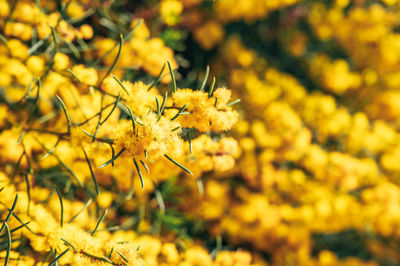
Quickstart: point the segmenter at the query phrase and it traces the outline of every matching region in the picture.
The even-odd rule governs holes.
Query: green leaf
[[[116,156],[110,159],[112,160],[110,160],[98,167],[99,168],[97,169],[102,168],[115,161],[125,150],[125,148],[124,148],[118,153],[116,154],[118,155],[114,155]]]
[[[50,266],[57,263],[59,259],[67,253],[70,249],[71,248],[68,248],[65,250],[53,260],[47,265]]]
[[[185,109],[187,105],[186,104],[181,108],[180,108],[177,114],[172,118],[171,117],[171,121],[175,120],[180,114],[181,116],[181,114]]]
[[[56,191],[60,202],[61,210],[60,224],[61,228],[63,226],[63,222],[64,212],[63,203],[61,193],[57,186],[55,186]]]
[[[71,125],[70,118],[65,105],[61,98],[57,95],[56,94],[56,98],[61,106],[66,117],[68,126],[68,134],[70,134],[71,129]]]
[[[175,76],[173,70],[172,70],[170,62],[167,59],[167,62],[168,66],[172,81],[172,86],[173,92],[176,92],[177,88]]]
[[[89,167],[89,168],[93,182],[95,186],[96,194],[97,195],[99,195],[100,191],[99,190],[98,184],[95,177],[90,161],[85,150],[82,145],[82,149],[84,153],[85,157],[86,160]]]
[[[112,75],[112,76],[117,82],[121,87],[127,94],[129,96],[130,95],[128,91],[119,79],[114,75]]]
[[[173,163],[179,167],[186,172],[192,175],[194,174],[188,169],[181,164],[174,160],[166,154],[164,154],[165,157]]]
[[[93,199],[89,199],[85,204],[83,208],[75,215],[67,222],[70,223],[74,220],[75,220],[78,215],[80,214],[91,204],[92,200]]]
[[[5,227],[6,223],[8,223],[15,209],[18,199],[18,194],[16,194],[13,204],[10,210],[9,211],[9,212],[0,230],[0,234],[2,233]]]
[[[91,236],[95,236],[94,235],[96,232],[99,226],[104,219],[108,212],[108,209],[106,209],[98,221],[95,228],[94,229],[91,234]]]
[[[106,74],[99,83],[97,87],[99,87],[100,88],[102,83],[106,77],[110,74],[116,65],[117,62],[120,56],[122,48],[123,42],[123,36],[124,35],[120,34],[119,43],[119,47],[117,55],[112,64],[108,70]]]
[[[137,163],[136,159],[133,159],[135,167],[138,173],[141,183],[142,190],[143,188],[144,190],[144,182],[142,174],[138,164]]]
[[[210,70],[209,64],[208,66],[207,64],[205,76],[201,86],[200,89],[200,91],[203,91],[206,85],[208,78]]]
[[[213,95],[215,85],[216,81],[215,77],[214,75],[210,88],[209,93],[208,97],[209,96],[210,99]]]
[[[7,242],[7,251],[6,253],[4,266],[7,266],[8,264],[9,258],[11,251],[11,247],[12,241],[11,237],[11,233],[8,225],[7,222],[4,222],[4,225],[6,229],[7,237],[8,241]]]
[[[162,74],[165,68],[165,65],[167,64],[164,63],[162,68],[160,72],[156,78],[147,90],[148,91],[149,91],[159,83],[162,77]]]

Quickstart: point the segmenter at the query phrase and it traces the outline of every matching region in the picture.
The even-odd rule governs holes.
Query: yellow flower
[[[215,21],[207,21],[207,22],[196,29],[194,33],[194,37],[199,44],[200,44],[203,49],[208,50],[209,50],[213,48],[224,39],[225,34],[223,29],[219,23]],[[251,58],[249,59],[244,58],[245,55],[242,54],[242,58],[241,59],[242,61],[251,60]]]
[[[181,2],[177,0],[162,0],[161,3],[160,8],[160,12],[164,21],[167,25],[174,25],[180,22],[180,18],[179,16],[183,10],[183,6]]]
[[[136,123],[134,132],[131,121],[126,120],[119,123],[118,127],[115,130],[115,137],[114,141],[117,151],[125,149],[131,158],[135,158],[138,160],[145,160],[145,150],[151,160],[156,159],[166,154],[173,158],[179,157],[183,151],[183,141],[179,136],[179,130],[172,131],[180,125],[179,122],[171,121],[163,116],[162,115],[159,121],[155,113],[148,113],[137,119],[144,125]]]
[[[93,68],[86,68],[85,66],[81,65],[75,65],[72,69],[72,70],[80,81],[86,84],[91,85],[96,85],[98,78],[97,71]]]

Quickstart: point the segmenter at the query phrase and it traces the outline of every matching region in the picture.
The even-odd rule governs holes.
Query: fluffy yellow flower
[[[235,124],[238,119],[238,113],[229,106],[227,105],[231,95],[231,92],[225,88],[217,88],[213,94],[213,97],[208,97],[208,93],[199,91],[194,91],[190,89],[181,89],[172,95],[172,99],[173,103],[176,107],[180,108],[186,105],[186,110],[190,112],[190,114],[185,116],[179,116],[177,120],[181,123],[183,127],[194,128],[202,132],[212,131],[217,132],[225,131],[231,128]]]
[[[180,126],[179,122],[171,121],[163,116],[158,120],[157,115],[153,113],[148,113],[137,119],[143,124],[143,126],[138,123],[135,124],[135,131],[133,128],[131,121],[126,120],[119,123],[119,124],[115,130],[115,134],[114,143],[117,150],[125,149],[129,156],[138,160],[145,160],[145,150],[151,160],[156,159],[166,154],[170,155],[172,157],[179,157],[183,151],[183,141],[179,135],[180,130],[175,130]]]

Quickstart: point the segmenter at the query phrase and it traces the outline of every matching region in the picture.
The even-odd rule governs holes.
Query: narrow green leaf
[[[99,116],[95,131],[94,131],[92,139],[92,144],[96,139],[96,137],[99,129],[101,125],[102,114],[104,109],[103,110],[104,94],[101,94],[101,100]]]
[[[81,57],[81,55],[79,49],[71,42],[65,39],[62,39],[62,40],[68,47],[76,59],[80,59]]]
[[[67,253],[70,249],[71,248],[68,248],[65,250],[59,255],[48,264],[48,266],[50,266],[57,263],[59,259]]]
[[[142,160],[140,160],[141,163],[145,169],[148,174],[150,172],[149,168],[146,163]]]
[[[111,148],[112,156],[113,158],[115,155],[115,151],[112,145],[113,144],[109,144],[110,148]],[[112,167],[114,167],[114,161],[111,162]]]
[[[98,221],[95,228],[94,229],[91,234],[91,236],[95,236],[94,235],[96,232],[99,226],[104,219],[108,212],[108,209],[106,209],[99,220]]]
[[[175,120],[178,116],[182,114],[182,113],[185,109],[187,105],[186,104],[181,108],[180,108],[177,114],[172,118],[171,117],[171,121]]]
[[[162,105],[161,103],[159,118],[160,118],[163,113],[165,106],[168,95],[168,92],[165,92],[165,96],[164,94]]]
[[[68,126],[68,134],[70,134],[71,129],[71,125],[70,118],[65,105],[61,98],[57,95],[56,94],[56,98],[61,106],[66,117]]]
[[[24,134],[24,130],[21,130],[20,135],[17,141],[17,144],[20,144],[22,140]]]
[[[70,174],[72,178],[74,178],[76,182],[77,182],[80,187],[83,187],[83,185],[81,181],[80,181],[69,167],[63,163],[59,157],[51,151],[46,148],[46,146],[35,137],[34,137],[37,142],[50,154],[54,156],[62,167]]]
[[[149,91],[159,83],[162,77],[162,74],[165,68],[165,65],[167,64],[164,63],[162,68],[160,72],[156,78],[147,90]]]
[[[138,173],[141,183],[142,190],[143,188],[144,190],[144,182],[142,174],[138,164],[137,163],[136,159],[133,159],[135,167]]]
[[[11,234],[15,232],[24,227],[30,223],[30,221],[26,223],[15,228],[11,230],[10,231]],[[5,234],[1,235],[0,234],[0,238],[6,237],[7,235],[7,231]]]
[[[203,91],[206,85],[208,78],[210,70],[209,64],[208,66],[207,64],[205,76],[201,86],[200,89],[200,91]]]
[[[29,217],[30,209],[31,196],[30,193],[30,185],[28,176],[28,172],[25,172],[25,179],[27,190],[28,202],[27,213]]]
[[[23,151],[16,164],[14,169],[14,173],[13,173],[12,177],[15,177],[17,175],[19,168],[20,165],[23,157],[25,156],[25,151]]]
[[[3,224],[0,230],[0,235],[3,231],[6,223],[8,223],[15,209],[18,199],[18,194],[16,194],[16,195],[11,208],[9,211],[8,215],[6,217],[6,219],[5,219]]]
[[[93,199],[89,199],[85,204],[83,208],[75,215],[67,222],[70,223],[74,220],[75,220],[78,215],[80,214],[91,204],[92,200]]]
[[[110,160],[98,167],[98,168],[102,168],[115,161],[125,150],[125,148],[122,148],[120,152],[114,157],[110,158],[112,159]]]
[[[112,143],[113,145],[113,141],[112,139],[104,138],[95,138],[95,140],[106,143],[111,145]],[[93,138],[93,135],[91,134],[85,130],[81,128],[82,132],[85,132],[83,133],[91,138]]]
[[[99,112],[95,114],[85,120],[84,121],[77,124],[75,125],[79,127],[87,123],[91,120],[100,115],[100,112]],[[115,105],[115,101],[114,103],[106,104],[108,105],[104,106],[103,110],[104,108],[104,110],[109,107]],[[118,96],[115,97],[118,98]]]
[[[120,34],[119,43],[119,47],[117,55],[113,62],[111,66],[108,70],[106,74],[99,83],[97,87],[99,87],[100,88],[102,83],[106,77],[110,74],[116,65],[117,62],[120,56],[122,48],[123,42],[123,36],[124,35]]]
[[[52,38],[53,36],[53,44],[54,46],[49,63],[46,65],[48,66],[45,72],[41,77],[42,81],[50,72],[50,71],[54,65],[54,61],[55,55],[56,55],[58,50],[58,46],[57,42],[56,33],[54,27],[50,26],[51,30]]]
[[[128,105],[125,105],[127,109],[132,123],[133,131],[134,133],[135,131],[135,120],[134,115],[132,111]]]
[[[157,97],[155,97],[156,105],[157,112],[157,116],[160,116],[161,112],[160,111],[160,106],[159,101]]]
[[[63,222],[64,212],[63,202],[62,198],[61,193],[57,186],[55,186],[56,191],[59,199],[61,208],[60,220],[60,224],[61,228],[63,226]]]
[[[84,251],[80,252],[84,255],[93,259],[95,259],[106,262],[110,264],[115,265],[110,259],[104,256],[98,256],[88,253]]]
[[[123,84],[116,76],[112,74],[112,76],[117,82],[121,87],[127,94],[129,96],[130,95],[128,91]]]
[[[172,86],[173,92],[176,92],[177,88],[175,76],[171,67],[171,65],[169,61],[167,59],[167,62],[168,66],[172,81]]]
[[[165,214],[165,205],[161,192],[157,189],[156,188],[155,193],[156,199],[159,206],[160,212],[161,214]]]
[[[97,59],[91,64],[89,65],[91,66],[99,64],[102,60],[110,54],[118,45],[118,43],[116,43],[112,48],[103,55]],[[143,23],[143,19],[140,19],[132,29],[127,33],[125,39],[124,37],[124,42],[130,39],[136,29]]]
[[[74,245],[65,239],[64,238],[60,238],[60,240],[62,240],[64,242],[74,250],[74,252],[77,252],[77,250]]]
[[[56,35],[55,28],[52,26],[50,26],[51,30],[51,35],[52,33],[54,47],[53,51],[53,55],[55,55],[57,52],[58,47]]]
[[[40,78],[36,78],[37,92],[35,98],[33,100],[33,104],[36,105],[36,104],[39,99],[41,85],[41,81]]]
[[[11,251],[11,239],[12,241],[11,237],[11,233],[8,225],[7,222],[4,222],[4,223],[6,230],[8,242],[7,243],[7,251],[6,253],[4,266],[7,266],[8,264],[9,258]]]
[[[28,224],[31,222],[24,223],[19,216],[17,216],[13,211],[13,214],[12,214],[15,219],[17,219],[19,223],[23,226],[27,228],[27,230],[36,235],[39,235],[36,233],[31,229],[30,228],[29,226],[28,228]]]
[[[116,249],[116,251],[121,258],[126,262],[128,263],[129,261],[125,256]]]
[[[111,248],[110,252],[107,257],[108,257],[110,260],[114,249],[114,247],[112,247],[112,250]]]
[[[227,106],[231,106],[240,102],[242,100],[238,99],[236,100],[235,100],[225,105]]]
[[[69,18],[67,21],[70,25],[75,24],[82,21],[95,13],[95,9],[93,8],[89,8],[82,16],[74,18]],[[79,43],[79,40],[83,40],[82,39],[78,39],[78,41]]]
[[[189,149],[191,155],[193,153],[192,140],[191,142],[190,131],[188,134],[188,137]]]
[[[192,175],[194,174],[188,169],[181,164],[177,162],[170,157],[166,154],[164,154],[165,157],[173,163],[179,167],[186,172]]]
[[[214,75],[210,88],[209,93],[208,97],[209,96],[210,99],[213,95],[215,85],[216,81],[215,77]]]
[[[82,83],[82,82],[79,78],[71,69],[67,69],[67,70],[78,82]]]
[[[93,182],[95,186],[96,194],[97,195],[99,195],[100,191],[99,190],[98,184],[95,177],[90,161],[85,150],[82,145],[82,149],[84,153],[85,157],[86,160],[89,167],[89,168]]]

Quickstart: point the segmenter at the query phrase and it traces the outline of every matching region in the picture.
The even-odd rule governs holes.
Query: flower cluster
[[[194,31],[193,38],[203,49],[212,54],[219,78],[224,79],[235,97],[241,99],[239,121],[234,130],[241,152],[235,168],[223,174],[213,174],[204,181],[204,196],[192,202],[193,192],[181,193],[186,200],[181,209],[208,223],[208,232],[216,236],[223,235],[228,243],[235,246],[250,246],[262,254],[268,254],[271,265],[376,265],[384,263],[399,263],[399,259],[391,245],[399,242],[398,227],[400,220],[396,212],[400,207],[398,181],[400,152],[398,145],[399,136],[398,47],[398,1],[337,1],[328,3],[310,1],[268,1],[272,8],[265,12],[263,3],[251,8],[252,1],[220,1],[205,13],[202,6],[186,6],[182,15],[182,25]],[[364,253],[351,252],[352,246]],[[243,18],[246,22],[229,23]],[[352,243],[341,247],[336,246],[347,242]]]
[[[234,158],[238,156],[238,144],[233,138],[223,136],[237,121],[238,115],[229,102],[231,94],[226,88],[180,89],[175,85],[179,76],[174,74],[178,66],[172,50],[159,38],[150,38],[150,31],[142,21],[131,16],[114,18],[108,14],[103,14],[105,5],[92,1],[17,1],[13,4],[1,0],[0,5],[1,42],[0,47],[0,147],[3,152],[0,158],[0,217],[2,221],[0,237],[6,240],[0,254],[0,259],[12,265],[18,261],[27,265],[53,264],[70,265],[104,264],[127,265],[251,265],[251,253],[244,251],[225,251],[215,256],[205,249],[201,240],[193,241],[165,233],[172,211],[165,209],[169,199],[162,189],[170,179],[187,179],[195,184],[203,173],[228,171],[234,167]],[[112,39],[113,35],[102,32],[103,24],[118,26],[123,29],[118,41]],[[129,77],[133,73],[140,74],[141,78]],[[118,8],[108,6],[111,12],[117,12]]]

